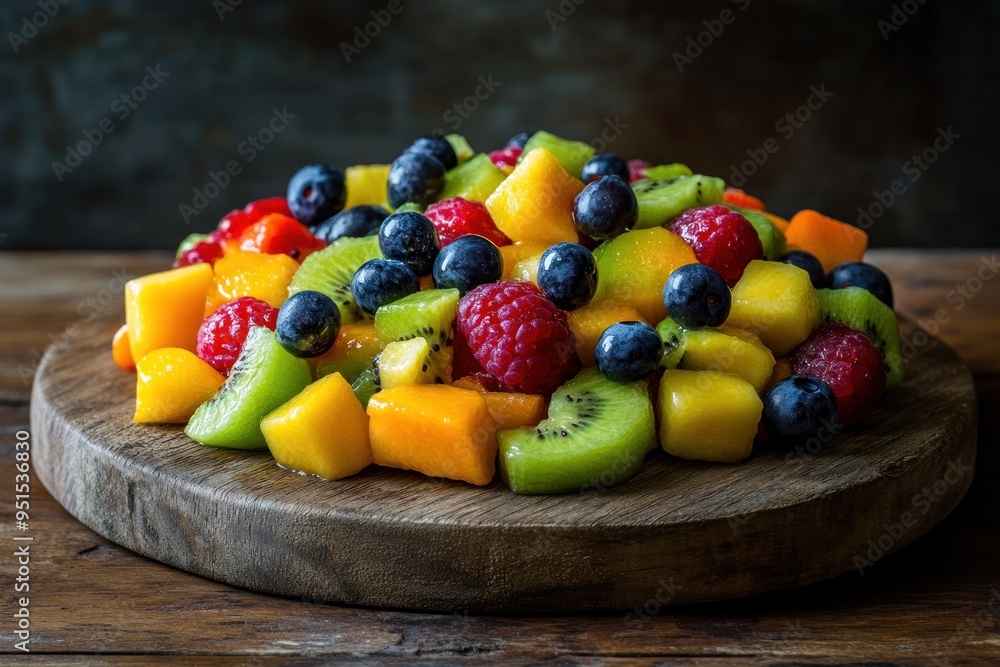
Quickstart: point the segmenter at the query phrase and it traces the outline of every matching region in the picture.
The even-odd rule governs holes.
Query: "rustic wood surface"
[[[797,590],[737,601],[666,609],[588,615],[501,616],[416,614],[351,608],[249,593],[168,568],[116,547],[76,522],[33,479],[30,535],[34,535],[31,600],[33,651],[60,655],[114,653],[101,659],[108,664],[151,664],[153,654],[203,655],[205,665],[226,654],[241,662],[252,656],[346,656],[359,663],[407,661],[422,658],[463,662],[487,655],[491,662],[510,664],[559,656],[574,664],[650,662],[655,659],[688,660],[696,664],[852,663],[856,662],[982,664],[1000,656],[998,566],[1000,551],[1000,503],[992,487],[998,471],[995,436],[1000,395],[1000,355],[996,343],[1000,291],[980,253],[891,252],[872,255],[895,279],[900,311],[925,321],[941,308],[949,320],[941,326],[941,338],[958,348],[976,377],[980,400],[980,452],[976,479],[964,501],[942,524],[902,552],[878,561],[860,577],[855,573]],[[110,267],[132,276],[163,266],[163,255],[0,255],[0,354],[2,359],[0,468],[12,481],[14,432],[27,425],[27,400],[31,371],[51,334],[58,343],[75,340],[85,320],[120,317],[120,286]],[[0,513],[0,530],[9,545],[15,533],[11,491]],[[13,623],[0,622],[5,652],[13,651]],[[2,561],[5,581],[11,582],[16,568],[10,554]],[[6,609],[13,611],[15,596],[10,585]],[[964,285],[968,298],[948,293]]]

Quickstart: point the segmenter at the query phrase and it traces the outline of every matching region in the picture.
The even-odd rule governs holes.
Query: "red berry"
[[[562,384],[577,367],[574,337],[568,325],[565,313],[548,300],[533,283],[501,282],[479,286],[460,299],[458,307],[457,328],[466,339],[474,357],[491,376],[498,380],[505,390],[526,393],[549,394]]]
[[[240,250],[273,254],[285,254],[300,262],[312,252],[326,247],[326,243],[316,237],[303,225],[293,218],[277,213],[273,213],[266,216],[243,232],[239,239]]]
[[[627,160],[630,176],[630,182],[634,182],[646,178],[646,171],[651,165],[648,161],[638,159]]]
[[[227,302],[204,320],[198,332],[196,349],[198,356],[224,375],[228,375],[242,350],[252,326],[264,326],[274,332],[278,310],[265,302],[251,297],[243,297],[233,301]]]
[[[215,262],[222,257],[224,253],[219,235],[214,231],[193,247],[183,253],[177,258],[173,264],[174,268],[200,263],[206,263],[214,265]]]
[[[498,246],[509,245],[511,240],[498,229],[485,206],[481,203],[467,200],[460,197],[456,197],[433,204],[427,208],[424,214],[431,220],[438,234],[442,248],[463,235],[474,234],[487,238]]]
[[[263,217],[269,214],[278,213],[290,217],[294,217],[291,212],[285,197],[273,197],[254,201],[246,205],[244,209],[245,213],[258,221]]]
[[[217,230],[223,239],[238,239],[244,231],[267,215],[274,213],[278,213],[288,217],[293,217],[287,205],[287,200],[283,197],[274,197],[249,203],[244,209],[230,211],[219,223]]]
[[[670,230],[682,237],[692,248],[698,261],[715,269],[726,281],[732,288],[739,280],[750,261],[763,258],[763,248],[756,230],[744,216],[722,205],[688,209],[671,223]]]
[[[490,159],[496,167],[502,170],[507,169],[513,169],[517,164],[519,158],[523,152],[523,148],[515,146],[509,146],[505,148],[489,154]]]
[[[807,340],[792,352],[792,369],[795,374],[811,376],[824,381],[831,387],[837,399],[841,424],[847,425],[859,422],[872,410],[879,401],[885,388],[886,380],[883,355],[864,333],[839,323],[829,323],[816,328]]]

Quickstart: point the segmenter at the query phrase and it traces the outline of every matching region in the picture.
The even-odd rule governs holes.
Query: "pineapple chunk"
[[[742,277],[732,290],[732,308],[726,325],[755,333],[775,356],[784,356],[807,338],[813,329],[820,324],[820,305],[807,272],[789,264],[754,259],[746,268]]]
[[[347,197],[344,210],[362,205],[376,205],[388,209],[387,196],[387,182],[390,165],[358,165],[345,168],[345,178]]]
[[[714,330],[706,328],[689,330],[684,337],[684,355],[679,367],[683,369],[699,371],[708,370],[736,374],[752,385],[758,394],[762,391],[772,373],[775,363],[775,359],[771,352],[755,334],[737,329]]]

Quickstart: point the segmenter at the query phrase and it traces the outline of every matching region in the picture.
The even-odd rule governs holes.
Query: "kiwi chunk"
[[[532,150],[538,148],[544,148],[554,155],[566,171],[577,179],[581,178],[583,166],[596,154],[594,148],[588,144],[580,141],[574,141],[565,139],[544,131],[539,131],[530,137],[523,148],[522,158]]]
[[[647,180],[667,180],[682,176],[687,177],[692,176],[693,172],[688,166],[680,163],[671,163],[673,164],[660,165],[647,168],[645,172]]]
[[[380,341],[386,346],[393,342],[422,338],[427,341],[430,351],[430,357],[440,377],[447,383],[451,382],[453,350],[454,322],[460,295],[458,289],[430,289],[413,294],[379,308],[375,317],[375,325]]]
[[[363,319],[365,315],[357,305],[350,287],[355,272],[364,262],[381,257],[377,235],[370,237],[347,237],[339,239],[327,247],[307,256],[295,273],[289,286],[289,295],[306,290],[311,290],[323,293],[333,299],[341,313],[341,320],[344,325]]]
[[[837,322],[865,333],[883,354],[888,388],[895,387],[902,382],[904,375],[898,320],[893,310],[868,291],[860,287],[850,287],[842,289],[817,289],[816,294],[820,305],[822,322]]]
[[[753,210],[726,203],[726,207],[743,215],[755,229],[761,242],[763,249],[764,259],[774,261],[780,259],[787,251],[786,239],[784,235],[770,219],[758,212]]]
[[[444,383],[438,374],[433,360],[430,355],[430,346],[425,338],[415,338],[407,341],[398,341],[388,344],[375,361],[375,371],[380,381],[380,389],[388,389],[396,386],[405,385]]]
[[[701,175],[693,175],[664,180],[655,180],[643,179],[632,184],[637,199],[639,210],[638,220],[635,229],[643,229],[663,225],[689,208],[709,205],[721,202],[725,187],[724,181],[718,178]]]
[[[474,151],[465,137],[458,134],[449,134],[444,137],[451,145],[457,157],[458,163],[465,162],[474,155]]]
[[[668,317],[656,325],[656,330],[664,344],[664,352],[659,367],[660,372],[677,368],[683,359],[685,351],[685,329]]]
[[[352,384],[352,390],[362,406],[366,408],[371,397],[380,390],[380,381],[378,376],[373,368],[369,368],[361,373],[358,377]]]
[[[254,450],[265,450],[267,446],[259,425],[263,417],[295,396],[311,382],[310,368],[306,360],[293,356],[279,343],[275,333],[264,327],[253,327],[248,335],[244,348],[226,381],[215,395],[197,409],[185,429],[185,433],[194,440],[207,446]]]
[[[409,212],[423,213],[424,207],[419,204],[412,202],[407,202],[395,209],[394,213]]]
[[[505,179],[505,174],[494,165],[487,154],[478,154],[448,171],[445,175],[445,184],[438,200],[443,200],[459,197],[472,201],[484,203],[489,197]]]
[[[600,490],[626,481],[640,469],[646,453],[656,446],[654,411],[648,395],[646,381],[620,385],[608,379],[595,368],[585,370],[557,390],[552,397],[547,418],[536,426],[498,431],[501,471],[505,481],[515,494],[549,494]]]

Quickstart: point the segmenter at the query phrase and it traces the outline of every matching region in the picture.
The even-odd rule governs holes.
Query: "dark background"
[[[261,197],[283,193],[290,173],[307,162],[324,161],[340,166],[389,161],[415,137],[439,127],[464,133],[478,150],[493,150],[518,131],[540,129],[587,141],[599,137],[608,120],[626,126],[606,150],[659,162],[684,161],[697,171],[732,178],[732,169],[773,136],[779,147],[744,185],[781,215],[809,206],[851,222],[897,179],[904,190],[869,227],[873,245],[940,246],[1000,245],[993,200],[1000,177],[996,124],[1000,110],[1000,2],[902,2],[913,14],[886,38],[878,22],[892,20],[893,2],[750,1],[678,4],[670,2],[399,0],[404,8],[348,64],[341,47],[389,1],[352,2],[216,0],[128,1],[70,0],[14,53],[11,34],[23,33],[23,19],[41,11],[37,0],[4,0],[1,66],[4,100],[0,109],[0,236],[3,248],[172,248],[188,232],[209,230],[226,211]],[[178,211],[231,159],[243,168],[189,225]],[[673,58],[726,8],[736,17],[681,73]],[[77,145],[107,117],[115,128],[59,182],[52,163],[67,161],[67,144]],[[296,116],[250,163],[238,146],[266,125],[277,107]],[[775,129],[777,121],[807,101],[812,85],[834,93],[790,138]],[[950,128],[961,137],[925,171],[905,170],[912,155],[932,146],[940,128]],[[156,65],[170,74],[123,118],[115,99],[128,92]],[[445,112],[475,92],[480,76],[501,84],[465,119]]]

